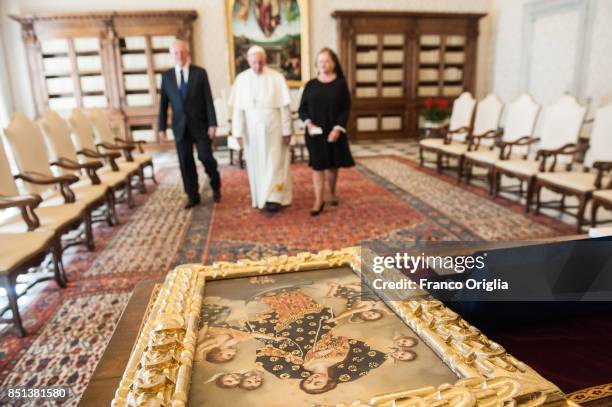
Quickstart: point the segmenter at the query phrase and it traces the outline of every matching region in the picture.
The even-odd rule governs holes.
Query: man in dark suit
[[[199,158],[209,178],[215,202],[219,202],[221,196],[220,191],[221,183],[216,161],[213,155],[213,142],[216,132],[217,123],[213,100],[207,75],[204,69],[190,63],[190,52],[188,43],[177,39],[170,49],[171,54],[175,62],[175,67],[163,73],[162,77],[159,122],[160,135],[162,140],[166,138],[167,118],[168,105],[172,106],[172,125],[184,188],[189,200],[184,209],[192,208],[200,203],[200,196],[198,190],[198,177],[193,154],[194,144]]]

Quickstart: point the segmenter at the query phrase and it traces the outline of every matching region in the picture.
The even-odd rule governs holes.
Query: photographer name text
[[[484,279],[468,279],[464,281],[431,281],[427,279],[421,279],[414,281],[407,278],[401,279],[397,281],[387,281],[381,278],[373,279],[373,288],[381,290],[415,290],[419,289],[429,291],[447,290],[450,291],[467,289],[468,290],[481,290],[489,292],[500,290],[509,290],[509,283],[498,278],[490,280]]]

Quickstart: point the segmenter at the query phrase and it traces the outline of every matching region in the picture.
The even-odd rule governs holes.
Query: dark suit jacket
[[[167,127],[167,116],[168,106],[171,105],[172,111],[172,129],[176,140],[183,140],[186,128],[193,139],[208,138],[208,127],[217,125],[215,110],[207,74],[203,68],[190,64],[187,85],[187,91],[185,99],[181,97],[178,86],[174,67],[162,74],[161,95],[158,123],[160,131],[165,131]]]

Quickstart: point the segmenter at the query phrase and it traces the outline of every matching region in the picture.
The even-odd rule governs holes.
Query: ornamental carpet
[[[142,280],[161,277],[174,266],[182,263],[219,261],[340,248],[367,242],[399,246],[403,243],[427,240],[521,240],[573,234],[573,227],[544,216],[525,215],[521,206],[503,199],[492,201],[483,190],[456,185],[454,178],[421,169],[410,160],[394,156],[359,158],[356,168],[341,171],[338,191],[341,201],[338,207],[327,206],[320,217],[310,217],[308,212],[313,201],[310,169],[304,164],[293,164],[292,171],[294,196],[292,205],[273,216],[251,208],[246,171],[222,165],[223,195],[222,203],[213,206],[209,186],[204,189],[203,205],[189,211],[182,210],[185,201],[178,169],[174,163],[158,170],[159,187],[150,186],[148,195],[136,195],[138,206],[130,210],[123,205],[118,206],[121,225],[112,228],[104,224],[95,225],[96,249],[92,254],[80,247],[69,249],[64,256],[70,287],[62,290],[52,283],[46,283],[22,310],[24,324],[30,335],[23,339],[17,337],[12,326],[2,325],[0,336],[0,386],[67,386],[71,394],[65,405],[76,405],[108,341],[135,284]],[[7,405],[8,400],[0,400],[0,405]]]

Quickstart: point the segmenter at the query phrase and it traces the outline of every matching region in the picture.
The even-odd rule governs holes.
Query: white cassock
[[[276,71],[265,67],[259,76],[251,68],[239,74],[236,78],[229,100],[233,110],[232,123],[232,135],[243,139],[248,176],[253,206],[262,209],[267,201],[289,206],[292,199],[290,172],[290,146],[283,144],[283,135],[292,135],[292,122],[290,110],[290,94],[284,77]]]

